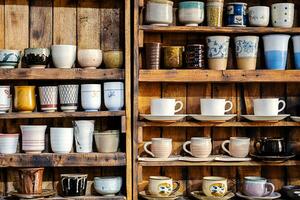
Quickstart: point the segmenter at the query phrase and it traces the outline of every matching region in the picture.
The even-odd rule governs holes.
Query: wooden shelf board
[[[126,200],[126,197],[124,196],[119,195],[117,196],[109,196],[111,197],[103,196],[87,196],[71,197],[59,197],[61,196],[47,198],[47,199],[52,200],[62,200],[66,199],[79,200],[103,200],[101,199],[110,200]]]
[[[126,155],[122,152],[117,153],[77,153],[61,154],[51,153],[31,154],[21,153],[5,155],[1,154],[0,157],[0,167],[60,167],[90,167],[95,166],[93,167],[100,166],[126,166]]]

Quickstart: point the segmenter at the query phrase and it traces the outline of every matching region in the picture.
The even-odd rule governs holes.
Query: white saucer
[[[272,116],[266,116],[250,115],[240,115],[243,117],[251,121],[269,121],[273,122],[282,120],[290,116],[289,114],[278,114],[280,115]]]
[[[169,116],[153,115],[149,114],[141,114],[140,117],[144,118],[150,121],[154,121],[167,122],[174,122],[179,121],[184,119],[187,115],[183,114],[180,114]]]
[[[167,162],[180,160],[178,159],[181,157],[177,156],[171,156],[168,158],[162,158],[146,157],[138,157],[138,161],[151,162]]]
[[[187,115],[189,116],[196,120],[201,121],[209,121],[218,122],[222,122],[230,120],[238,115],[234,114],[230,114],[220,115],[205,115],[193,114],[189,114],[191,115]]]
[[[205,158],[200,158],[188,156],[181,157],[180,156],[179,161],[196,162],[209,162],[213,161],[216,157],[218,155],[210,155],[209,157]]]
[[[290,117],[293,121],[297,122],[300,122],[300,117],[298,116],[292,116]]]
[[[169,196],[164,197],[160,197],[149,194],[145,191],[141,191],[140,193],[139,191],[139,195],[144,198],[150,200],[156,200],[160,199],[165,200],[174,200],[180,197],[181,195],[182,197],[182,194],[178,192],[176,192],[176,193]]]
[[[281,197],[281,194],[277,192],[272,193],[270,196],[262,197],[253,197],[247,196],[239,192],[237,192],[236,195],[241,198],[252,200],[268,200],[277,199]]]
[[[190,193],[192,194],[191,195],[195,198],[201,200],[226,200],[230,199],[235,196],[234,193],[233,193],[229,191],[224,195],[226,196],[220,197],[209,197],[205,195],[202,191],[194,191]]]
[[[233,157],[225,155],[219,155],[221,156],[217,156],[215,159],[215,161],[230,162],[244,162],[249,161],[252,159],[248,157],[244,158]]]

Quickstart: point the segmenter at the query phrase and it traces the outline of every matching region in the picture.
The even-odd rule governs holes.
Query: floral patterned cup
[[[122,82],[108,82],[104,83],[104,103],[106,108],[110,111],[117,111],[121,110],[124,105],[124,83]]]
[[[235,37],[235,49],[237,61],[237,65],[238,69],[247,70],[255,70],[256,68],[257,57],[258,45],[259,37],[255,36],[238,36],[240,37]]]
[[[210,69],[217,70],[226,70],[227,64],[228,53],[229,43],[230,37],[226,36],[211,36],[206,38],[208,49],[208,65]]]

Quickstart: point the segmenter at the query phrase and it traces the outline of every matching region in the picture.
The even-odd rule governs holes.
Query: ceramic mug
[[[234,157],[243,158],[247,157],[247,156],[249,153],[250,142],[250,138],[244,137],[230,137],[230,140],[225,140],[222,144],[222,149],[231,156]],[[229,144],[229,149],[228,149],[224,146],[227,144]]]
[[[285,109],[286,105],[285,101],[284,100],[280,100],[277,98],[263,98],[261,99],[255,99],[253,100],[254,104],[254,115],[263,116],[277,116],[279,112],[283,111]],[[282,104],[282,105],[279,109],[279,105]]]
[[[204,45],[200,44],[188,44],[186,47],[185,57],[186,65],[187,68],[204,69],[205,56],[204,53]]]
[[[35,88],[35,86],[15,86],[15,96],[14,103],[15,109],[19,112],[26,113],[30,113],[34,111],[36,107]]]
[[[211,138],[207,137],[192,137],[191,140],[184,143],[183,146],[184,151],[191,155],[195,157],[204,158],[208,157],[211,153],[212,149],[212,145]],[[187,145],[189,145],[190,143],[190,147],[191,151],[187,150]]]
[[[146,57],[145,68],[148,69],[159,69],[160,67],[161,49],[161,43],[155,42],[157,43],[152,42],[154,43],[145,43],[145,51]]]
[[[294,9],[295,5],[292,3],[276,3],[271,5],[272,11],[272,25],[275,27],[291,28],[293,26],[294,18]]]
[[[41,110],[44,112],[54,112],[57,110],[58,94],[58,87],[56,86],[42,86],[44,87],[39,87],[39,92],[40,102]]]
[[[96,112],[100,109],[101,105],[101,84],[82,84],[81,87],[81,104],[83,109],[87,112]]]
[[[5,112],[9,111],[11,105],[11,101],[10,86],[8,85],[6,86],[0,86],[0,114],[7,113]]]
[[[255,141],[254,146],[256,150],[256,151],[259,155],[268,156],[276,156],[285,155],[287,150],[286,145],[284,138],[272,138],[264,137],[266,138],[262,138]]]
[[[43,191],[42,186],[43,180],[43,176],[44,168],[20,168],[22,169],[18,169],[19,185],[18,192],[21,194],[41,194]]]
[[[223,22],[223,11],[224,3],[223,1],[219,1],[215,0],[217,1],[208,1],[206,4],[207,22],[207,24],[208,26],[221,27]]]
[[[256,68],[257,55],[258,47],[259,37],[255,36],[237,36],[239,37],[235,37],[235,49],[237,61],[237,65],[238,69],[247,70],[255,70]]]
[[[77,110],[78,102],[79,85],[59,85],[59,91],[60,107],[63,112],[74,112]]]
[[[228,26],[232,26],[245,27],[247,24],[247,4],[245,3],[236,2],[234,3],[228,3],[227,6],[227,24]]]
[[[56,68],[71,68],[73,67],[76,60],[76,51],[77,47],[74,45],[52,45],[51,47],[51,51],[52,59],[53,63]]]
[[[246,176],[248,177],[244,177],[244,179],[242,189],[243,193],[248,196],[263,197],[269,196],[275,191],[275,187],[272,183],[268,183],[266,179],[262,177],[250,176]]]
[[[151,115],[167,116],[171,116],[175,115],[175,113],[179,112],[183,107],[183,103],[180,101],[176,101],[176,99],[173,99],[162,98],[158,99],[152,99],[151,102],[151,108],[150,106],[151,111]],[[180,105],[178,109],[175,109],[177,105],[178,104]]]
[[[179,68],[183,67],[183,58],[184,46],[165,46],[164,48],[163,46],[164,60],[164,68],[170,69]]]
[[[74,138],[73,134],[74,130],[73,128],[55,127],[51,127],[50,130],[50,138],[51,148],[54,153],[70,153],[72,149],[73,145],[73,138]]]
[[[145,152],[152,156],[152,157],[161,158],[167,158],[171,155],[172,151],[172,139],[166,138],[152,138],[152,140],[151,142],[147,142],[144,144],[144,148]],[[151,145],[151,150],[152,151],[148,150],[148,146]]]
[[[155,0],[148,0],[146,6],[146,14],[145,18],[147,23],[151,25],[162,26],[167,26],[173,22],[173,4],[175,4],[171,1],[165,0],[167,1]]]
[[[229,43],[230,38],[227,36],[210,36],[206,38],[206,40],[208,48],[207,55],[208,59],[208,63],[209,69],[218,70],[226,70],[227,66],[228,55]]]
[[[292,39],[293,43],[294,57],[294,61],[295,67],[296,69],[300,69],[300,35],[295,35],[297,36],[293,36]]]
[[[74,133],[76,148],[76,152],[81,153],[88,153],[92,152],[93,142],[93,137],[95,122],[94,120],[78,120],[73,122],[74,126]]]
[[[180,187],[180,183],[176,181],[173,181],[173,179],[168,177],[160,176],[150,176],[149,179],[148,192],[152,195],[159,197],[167,197],[173,194],[178,191]]]
[[[122,82],[105,82],[104,85],[104,103],[106,108],[111,111],[118,111],[122,109],[124,105],[124,83]]]
[[[211,197],[223,197],[227,192],[227,179],[223,177],[209,176],[205,177],[203,177],[202,190],[206,196]]]
[[[230,111],[233,107],[233,105],[231,101],[226,101],[226,99],[200,99],[200,104],[201,114],[204,115],[224,115],[225,113]],[[227,109],[225,109],[227,104],[229,104],[230,107]]]
[[[62,188],[63,196],[84,196],[86,192],[87,183],[87,179],[88,175],[86,174],[61,174],[61,180],[60,180]]]
[[[249,22],[249,23],[251,26],[266,27],[268,26],[270,18],[270,8],[267,6],[253,6],[248,8],[249,12],[248,14]]]
[[[0,154],[13,154],[17,152],[18,141],[19,139],[19,134],[0,134]]]
[[[180,2],[179,5],[179,21],[186,26],[198,26],[198,24],[201,24],[204,20],[204,4],[203,2],[195,1],[187,1],[183,2]]]

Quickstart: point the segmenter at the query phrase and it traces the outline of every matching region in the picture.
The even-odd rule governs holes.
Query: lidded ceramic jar
[[[146,22],[151,25],[166,26],[167,26],[173,22],[173,4],[175,4],[171,1],[165,0],[150,0],[147,2],[146,9]]]

